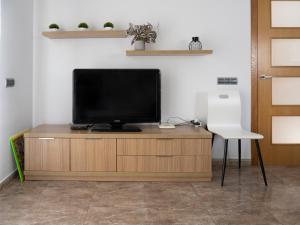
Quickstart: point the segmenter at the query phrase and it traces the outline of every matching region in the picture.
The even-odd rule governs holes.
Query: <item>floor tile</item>
[[[90,207],[84,224],[87,225],[96,225],[121,224],[119,225],[124,224],[124,225],[131,224],[137,225],[138,224],[146,224],[150,222],[148,221],[147,220],[147,209],[143,208],[118,207]]]
[[[212,182],[175,183],[165,182],[97,182],[62,181],[38,181],[26,182],[21,185],[17,180],[13,180],[0,191],[0,225],[92,225],[96,224],[105,225],[241,225],[300,225],[300,169],[295,167],[266,167],[269,186],[265,187],[259,168],[255,167],[244,167],[240,170],[232,164],[226,171],[224,188],[220,187],[220,178],[221,170],[220,166],[214,168]]]

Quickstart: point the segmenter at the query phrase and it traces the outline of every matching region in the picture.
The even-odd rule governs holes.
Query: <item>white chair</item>
[[[264,166],[259,144],[259,140],[264,138],[262,135],[248,131],[242,128],[241,121],[241,104],[240,95],[238,91],[216,91],[218,92],[208,93],[208,105],[207,126],[209,131],[213,133],[213,141],[216,134],[217,135],[221,136],[225,141],[222,174],[221,186],[223,186],[224,182],[225,173],[227,160],[228,140],[237,139],[238,141],[239,169],[241,166],[241,139],[246,139],[255,140],[257,153],[260,164],[261,170],[264,180],[266,186],[268,185],[265,173]]]

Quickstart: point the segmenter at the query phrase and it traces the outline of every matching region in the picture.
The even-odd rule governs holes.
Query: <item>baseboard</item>
[[[0,192],[2,188],[17,176],[17,169],[14,171],[6,177],[0,181]]]
[[[17,170],[15,170],[9,175],[0,181],[0,190],[7,184],[16,177],[17,177]],[[213,159],[212,163],[213,167],[217,167],[222,166],[223,160],[224,159]],[[230,166],[234,166],[238,165],[238,159],[228,159],[227,161],[227,165]],[[241,162],[242,166],[251,166],[251,160],[249,159],[242,159]]]
[[[213,167],[217,167],[222,166],[223,163],[223,159],[213,159],[212,163]],[[230,166],[234,166],[238,165],[238,159],[227,159],[227,165]],[[241,165],[244,166],[251,166],[251,159],[242,159],[241,161]]]
[[[70,171],[66,172],[32,171],[25,171],[25,180],[66,180],[89,181],[128,181],[128,182],[132,181],[139,182],[139,181],[146,182],[190,182],[207,181],[211,181],[212,173],[210,172],[186,172],[188,173],[180,172],[175,172],[171,173],[165,172],[130,172],[78,172]]]

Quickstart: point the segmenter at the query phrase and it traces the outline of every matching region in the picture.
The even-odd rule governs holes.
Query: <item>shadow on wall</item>
[[[197,94],[196,92],[196,97],[195,112],[197,112],[196,117],[197,118],[206,123],[207,121],[208,102],[208,93],[206,92],[198,92]]]

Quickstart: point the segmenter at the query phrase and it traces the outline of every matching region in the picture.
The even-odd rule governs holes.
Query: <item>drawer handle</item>
[[[155,157],[164,158],[172,158],[174,156],[172,155],[158,155]]]
[[[156,140],[160,141],[171,141],[175,139],[172,138],[160,138]]]
[[[39,138],[39,140],[54,140],[54,138]]]

